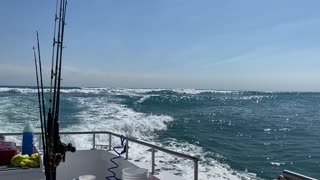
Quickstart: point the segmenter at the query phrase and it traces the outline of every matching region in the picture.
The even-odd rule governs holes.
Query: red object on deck
[[[0,141],[0,165],[9,165],[12,157],[17,154],[17,148],[15,143],[13,142],[4,142]]]

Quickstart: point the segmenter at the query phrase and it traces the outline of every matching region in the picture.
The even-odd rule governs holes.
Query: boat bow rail
[[[153,144],[149,143],[133,138],[122,136],[122,135],[107,131],[82,131],[80,132],[60,132],[61,135],[92,135],[92,149],[96,149],[96,136],[97,134],[104,135],[108,134],[109,135],[109,139],[108,150],[111,151],[112,149],[112,136],[119,137],[123,137],[126,141],[126,150],[125,159],[128,160],[129,156],[129,142],[137,143],[138,144],[151,148],[151,174],[155,174],[155,155],[156,151],[161,151],[168,154],[187,159],[193,161],[194,165],[194,180],[198,180],[198,168],[199,160],[200,160],[199,156],[193,156],[178,152],[161,147]],[[19,136],[23,134],[21,133],[0,133],[0,135],[7,136]],[[39,147],[41,147],[41,133],[36,133],[34,134],[39,136],[38,141],[39,139]]]

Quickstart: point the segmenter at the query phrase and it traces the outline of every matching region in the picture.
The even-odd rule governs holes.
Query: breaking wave
[[[85,94],[91,94],[108,93],[114,95],[125,95],[134,96],[143,94],[156,93],[173,94],[171,93],[182,94],[191,94],[196,95],[194,94],[209,93],[220,93],[224,94],[233,93],[238,93],[238,91],[227,91],[209,90],[187,89],[157,89],[159,88],[150,89],[144,88],[146,89],[127,88],[76,88],[62,88],[61,91],[62,93]],[[33,87],[28,88],[14,87],[0,87],[0,93],[37,93],[37,89]],[[44,92],[49,92],[50,90],[47,86],[45,89],[44,87]]]

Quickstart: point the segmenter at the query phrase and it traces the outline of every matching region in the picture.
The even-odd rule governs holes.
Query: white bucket
[[[147,180],[148,169],[147,171],[147,169],[139,168],[126,168],[122,170],[122,180]]]
[[[96,177],[92,175],[81,175],[83,176],[79,176],[79,180],[96,180]]]

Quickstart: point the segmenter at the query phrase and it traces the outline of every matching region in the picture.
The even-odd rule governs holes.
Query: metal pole
[[[109,151],[111,151],[111,146],[112,140],[112,136],[113,135],[109,134]]]
[[[92,141],[93,146],[92,148],[94,151],[95,147],[96,142],[95,144],[96,135],[97,134],[93,133],[93,143]]]
[[[194,160],[194,180],[198,180],[198,160]]]
[[[155,170],[155,150],[156,149],[152,148],[152,165],[151,174],[154,174]]]
[[[128,160],[128,153],[129,145],[129,141],[130,140],[126,139],[126,155],[125,159]]]
[[[39,135],[38,138],[39,138],[38,141],[38,147],[40,151],[41,149],[42,148],[43,148],[41,144],[42,142],[42,138],[41,140],[42,136],[43,135]],[[43,151],[44,151],[44,150],[43,149]]]

